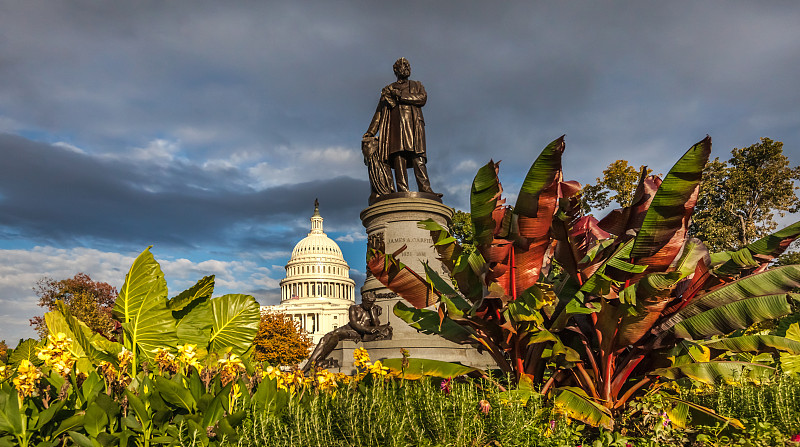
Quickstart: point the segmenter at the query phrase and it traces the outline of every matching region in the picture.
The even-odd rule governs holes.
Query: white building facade
[[[349,276],[349,268],[338,245],[323,232],[323,219],[319,213],[319,205],[315,202],[315,209],[311,221],[311,230],[306,237],[297,243],[286,266],[286,277],[280,282],[281,296],[281,304],[273,306],[262,306],[262,311],[277,310],[291,316],[311,337],[315,345],[328,332],[348,323],[348,307],[355,303],[355,283]]]

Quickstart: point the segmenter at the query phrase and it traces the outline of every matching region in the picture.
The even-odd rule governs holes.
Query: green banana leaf
[[[124,344],[134,355],[133,368],[138,368],[137,360],[139,353],[151,361],[154,356],[154,351],[160,348],[174,348],[177,343],[175,321],[167,305],[167,285],[159,264],[153,257],[148,247],[136,258],[127,275],[112,312],[122,324],[124,335]]]
[[[757,379],[773,375],[775,372],[775,368],[755,363],[742,362],[738,361],[712,361],[710,362],[700,362],[658,369],[651,372],[650,375],[655,375],[674,380],[684,377],[688,377],[696,381],[712,385],[721,380],[727,383],[732,383],[740,381],[744,378]]]
[[[480,276],[486,269],[486,262],[477,250],[465,252],[448,230],[432,219],[428,219],[418,223],[418,227],[429,231],[434,242],[434,246],[442,262],[450,272],[450,274],[457,284],[459,289],[464,296],[474,302],[482,297],[483,283]]]
[[[711,151],[711,138],[707,136],[687,151],[671,169],[659,187],[646,213],[640,229],[635,238],[635,242],[631,252],[631,257],[641,264],[650,266],[651,271],[660,271],[671,263],[682,247],[688,227],[688,221],[693,211],[703,170]]]
[[[704,418],[709,418],[713,420],[723,422],[739,429],[744,429],[744,425],[737,418],[731,418],[718,414],[713,410],[694,403],[670,396],[661,392],[661,396],[675,405],[666,411],[673,425],[679,428],[686,428],[690,411],[693,415],[693,421],[698,422],[702,422]]]
[[[427,309],[418,309],[404,305],[402,301],[398,301],[395,305],[393,309],[394,314],[414,328],[426,334],[435,334],[440,336],[455,343],[462,344],[476,344],[474,330],[466,326],[459,325],[449,318],[440,319],[439,312]]]
[[[486,375],[482,371],[476,368],[449,362],[426,359],[410,358],[406,359],[409,365],[403,367],[404,358],[394,358],[381,361],[382,365],[390,369],[390,371],[407,380],[417,380],[425,376],[441,378],[452,378],[468,374],[473,372],[477,372]]]
[[[713,271],[718,274],[731,276],[739,274],[744,270],[758,267],[770,261],[784,252],[789,246],[800,234],[800,221],[785,228],[762,238],[737,251],[726,251],[712,255],[712,265],[716,266]]]
[[[782,351],[791,354],[800,354],[800,342],[787,338],[774,335],[744,335],[746,336],[728,337],[702,342],[701,344],[709,348],[726,351],[739,352],[771,352]]]
[[[574,387],[562,387],[555,390],[557,394],[554,400],[554,404],[562,407],[567,411],[570,418],[576,419],[593,426],[600,426],[609,430],[613,429],[614,421],[609,410],[591,399],[582,389]]]
[[[234,354],[241,356],[250,348],[257,333],[260,321],[260,306],[252,296],[240,294],[229,294],[209,300],[213,322],[211,335],[209,339],[209,352],[215,352],[220,353],[229,347]]]
[[[477,171],[472,183],[470,199],[470,213],[474,231],[473,241],[478,248],[491,245],[497,225],[493,215],[496,209],[505,202],[501,198],[502,188],[497,175],[500,164],[491,161]]]
[[[728,303],[705,311],[685,319],[674,326],[670,329],[677,337],[697,340],[706,338],[713,335],[721,335],[730,333],[738,329],[743,329],[762,321],[778,318],[791,313],[791,307],[788,299],[800,299],[800,295],[792,294],[779,294],[775,295],[758,296]]]
[[[368,247],[367,269],[374,275],[376,279],[415,307],[421,309],[429,306],[439,301],[439,294],[427,281],[394,257],[399,253],[393,255],[384,253]]]
[[[781,266],[734,281],[712,291],[696,297],[685,307],[659,325],[659,332],[665,332],[681,321],[710,309],[747,298],[761,296],[785,293],[800,285],[800,266],[795,265]]]
[[[565,148],[563,135],[546,146],[530,168],[522,184],[514,209],[516,228],[523,244],[516,243],[512,246],[513,264],[506,275],[514,275],[514,296],[518,296],[538,281],[543,263],[544,256],[550,244],[550,230],[558,204],[558,196],[559,184],[562,179],[561,168],[561,158]],[[500,283],[507,283],[501,279]]]

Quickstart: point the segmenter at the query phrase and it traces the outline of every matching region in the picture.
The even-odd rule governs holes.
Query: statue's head
[[[393,68],[395,75],[400,79],[405,79],[409,78],[411,72],[410,65],[409,61],[405,58],[401,57],[394,63]]]
[[[367,309],[371,308],[374,304],[376,300],[376,296],[374,292],[369,292],[362,294],[362,307],[366,309]]]

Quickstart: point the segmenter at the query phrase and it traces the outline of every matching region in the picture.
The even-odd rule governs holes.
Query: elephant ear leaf
[[[682,247],[688,228],[688,224],[696,203],[703,170],[708,160],[711,149],[711,138],[707,137],[690,148],[671,169],[658,189],[645,215],[631,252],[631,257],[636,259],[637,263],[649,266],[648,271],[662,271],[669,266]]]
[[[252,296],[240,294],[231,294],[209,300],[213,322],[209,345],[209,351],[218,353],[230,347],[232,353],[242,356],[250,348],[257,333],[260,321],[260,307]]]
[[[22,340],[21,338],[17,346],[17,347],[12,350],[8,356],[8,362],[10,365],[17,366],[22,360],[26,360],[37,366],[42,364],[42,360],[39,359],[37,355],[36,349],[39,345],[39,341],[32,339],[28,339]]]
[[[177,337],[174,318],[171,311],[167,306],[167,288],[163,273],[159,265],[150,252],[148,247],[136,258],[127,275],[113,309],[113,314],[122,324],[125,337],[126,347],[137,355],[137,350],[150,360],[154,355],[154,350],[165,347],[174,347],[177,343]]]
[[[182,292],[168,301],[168,307],[174,312],[178,312],[198,301],[211,298],[214,289],[215,281],[215,275],[210,275],[203,278],[190,288]]]

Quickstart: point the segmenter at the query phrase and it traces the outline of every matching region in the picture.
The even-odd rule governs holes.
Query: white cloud
[[[345,235],[335,238],[335,240],[340,242],[351,243],[359,241],[364,241],[367,239],[366,235],[362,232],[352,232]]]
[[[255,188],[262,189],[287,184],[305,182],[342,176],[354,178],[366,178],[366,173],[360,151],[343,147],[313,148],[294,148],[284,147],[278,151],[282,157],[279,162],[263,161],[251,167],[247,171],[250,175]]]
[[[28,319],[43,312],[37,305],[37,298],[33,290],[38,280],[45,276],[56,279],[70,278],[79,272],[84,272],[97,281],[107,282],[119,289],[135,256],[86,248],[65,249],[50,247],[36,247],[29,250],[0,250],[0,339],[5,339],[13,344],[20,338],[35,337],[35,333],[28,323]],[[170,298],[190,287],[198,280],[207,275],[215,275],[215,296],[231,293],[250,294],[257,290],[266,290],[264,296],[271,296],[270,291],[277,289],[280,278],[276,279],[282,272],[272,272],[272,266],[263,266],[251,261],[223,261],[215,259],[196,261],[183,258],[173,259],[160,259],[159,253],[154,253],[167,279]]]
[[[57,143],[53,143],[53,146],[57,147],[80,154],[86,154],[86,152],[80,148],[71,144],[64,142],[55,142]]]

